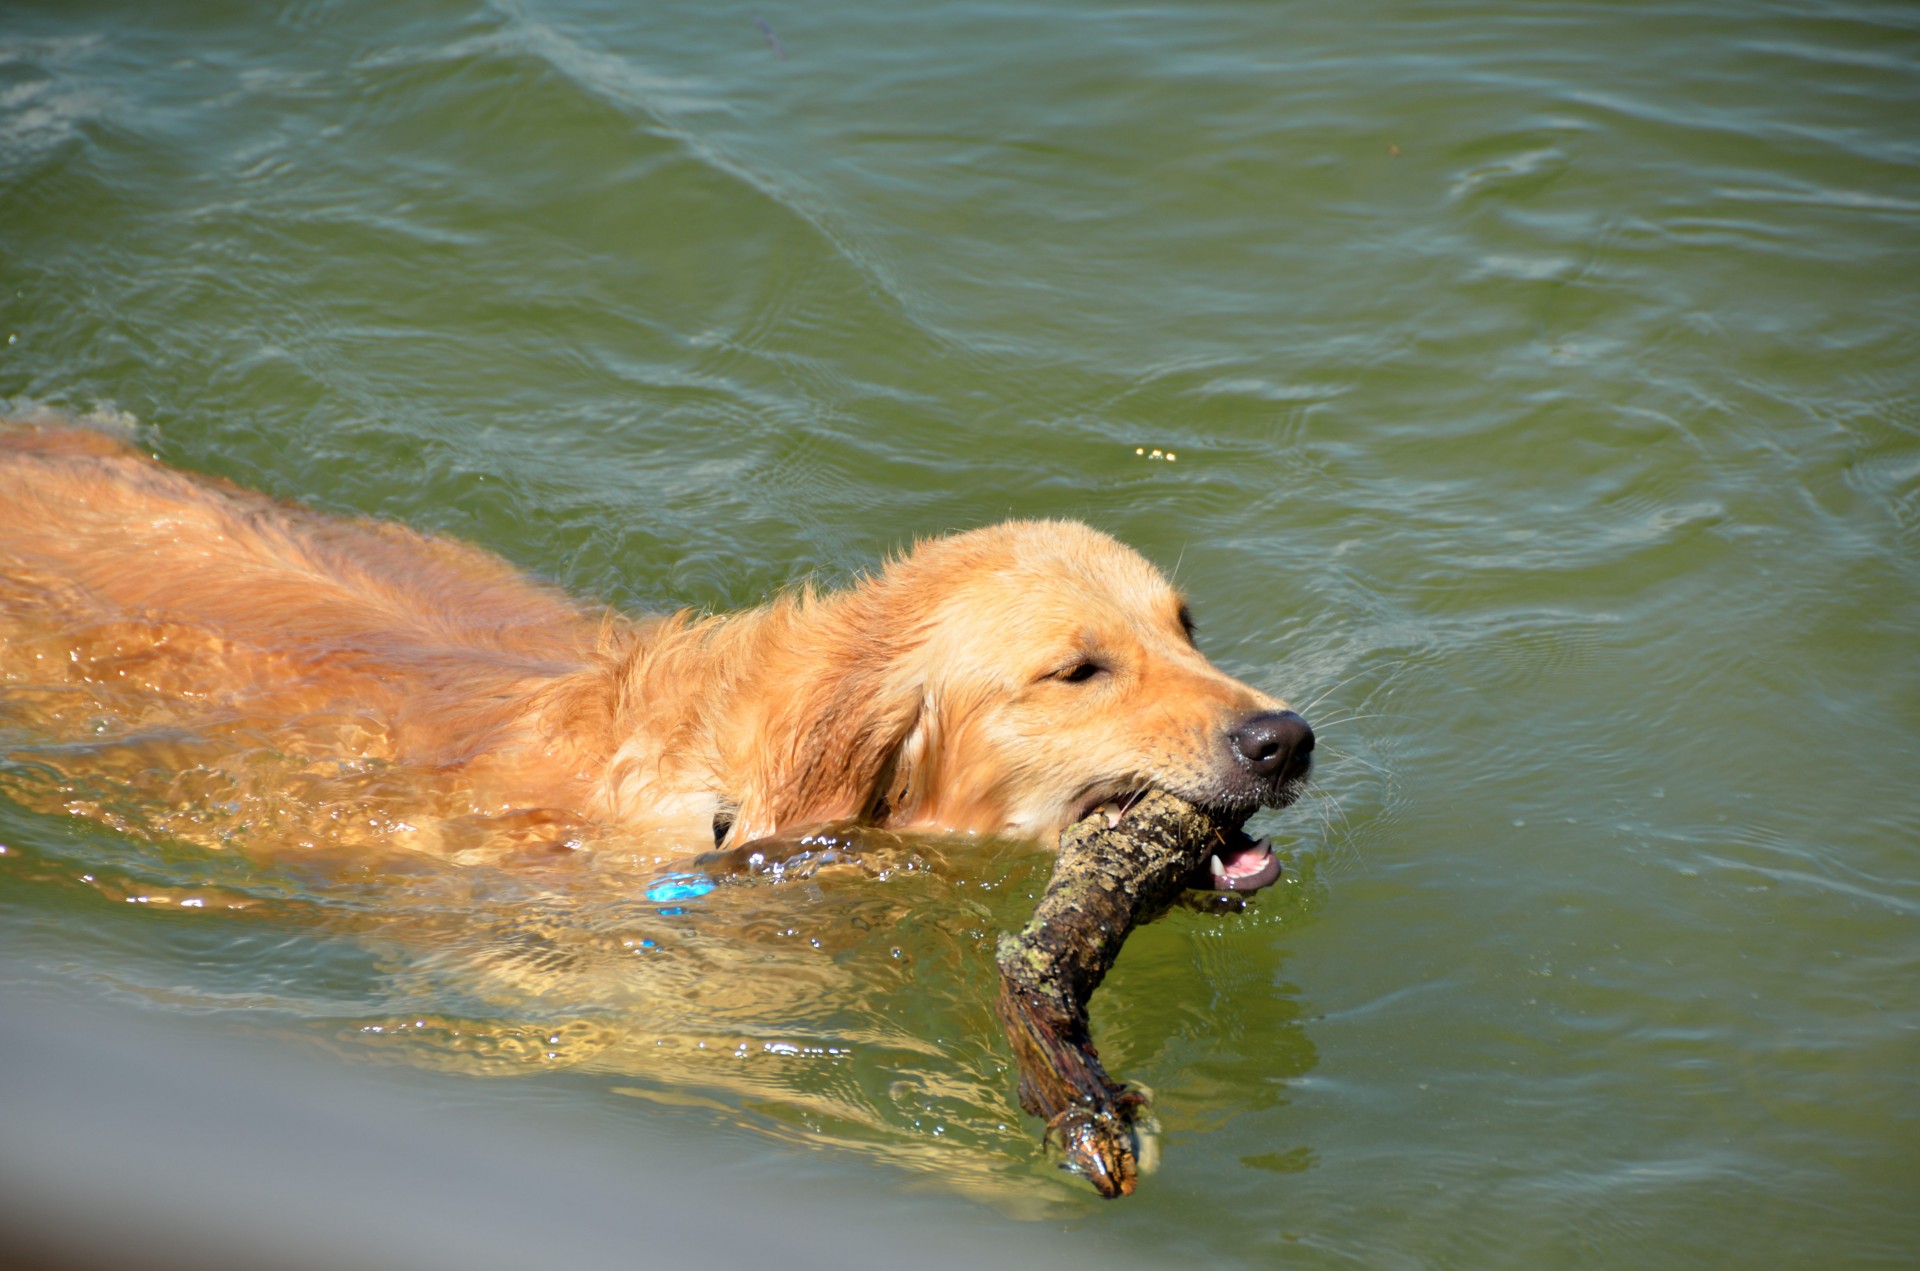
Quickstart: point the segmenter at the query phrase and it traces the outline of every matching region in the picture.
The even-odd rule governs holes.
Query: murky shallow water
[[[428,3],[10,7],[0,25],[0,396],[134,416],[163,457],[279,494],[469,537],[578,592],[634,607],[744,605],[800,577],[842,578],[905,539],[1013,515],[1079,515],[1141,547],[1194,595],[1205,648],[1228,670],[1306,704],[1324,740],[1317,800],[1272,821],[1294,880],[1238,914],[1179,912],[1137,935],[1095,1007],[1103,1056],[1156,1091],[1166,1164],[1131,1201],[1104,1207],[1055,1177],[1017,1111],[983,987],[993,933],[1020,918],[1046,862],[1018,844],[899,843],[800,880],[735,882],[683,903],[643,899],[654,878],[639,849],[506,870],[347,854],[258,864],[122,793],[126,831],[0,806],[0,914],[9,978],[233,1029],[288,1033],[350,1057],[489,1075],[479,1098],[604,1116],[623,1151],[649,1152],[648,1117],[692,1118],[743,1161],[818,1172],[868,1214],[932,1178],[1003,1213],[1065,1214],[1092,1246],[1231,1264],[1875,1263],[1912,1257],[1920,1163],[1920,298],[1920,25],[1906,6],[1396,7],[814,6],[744,9]]]

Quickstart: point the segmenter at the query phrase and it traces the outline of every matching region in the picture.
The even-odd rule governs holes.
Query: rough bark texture
[[[1047,1135],[1058,1140],[1069,1162],[1106,1198],[1130,1195],[1138,1176],[1134,1124],[1145,1098],[1107,1076],[1089,1034],[1087,1004],[1134,927],[1164,910],[1221,840],[1221,828],[1203,812],[1167,794],[1152,791],[1135,802],[1117,827],[1097,812],[1063,832],[1055,871],[1031,921],[1019,935],[1001,935],[996,956],[1002,975],[996,1009],[1012,1043],[1020,1075],[1019,1094],[1024,1108],[1047,1122]]]

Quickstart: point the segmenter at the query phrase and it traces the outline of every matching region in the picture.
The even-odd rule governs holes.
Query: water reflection
[[[1022,925],[1047,878],[1052,858],[1026,843],[846,831],[725,858],[695,845],[606,832],[539,812],[482,815],[438,778],[358,753],[370,735],[352,720],[312,720],[268,746],[246,728],[120,718],[104,692],[89,703],[7,695],[0,789],[28,809],[98,822],[113,834],[65,834],[71,820],[41,822],[61,867],[9,857],[16,869],[54,886],[81,885],[111,899],[232,921],[235,939],[264,923],[292,938],[303,966],[276,965],[252,995],[233,995],[230,967],[180,986],[181,966],[163,967],[170,998],[203,1009],[263,1009],[292,1017],[292,1030],[346,1055],[480,1076],[516,1078],[563,1069],[604,1079],[610,1093],[708,1113],[788,1142],[837,1146],[1026,1214],[1088,1203],[1089,1192],[1054,1168],[1015,1101],[1010,1056],[992,1012],[995,933]],[[1192,1005],[1204,967],[1135,959],[1095,1000],[1096,1033],[1111,1070],[1132,1079],[1166,1054],[1203,1049],[1218,1023]],[[1278,1097],[1275,1082],[1311,1068],[1313,1049],[1294,1025],[1283,1053],[1258,1057],[1259,1083],[1231,1074],[1247,1064],[1228,1038],[1219,1073],[1189,1062],[1171,1098],[1180,1126],[1197,1127]],[[1293,1005],[1259,986],[1266,1018],[1293,1016]],[[1245,922],[1247,916],[1213,912],[1174,920],[1197,924]],[[326,992],[286,991],[302,975],[327,981]]]

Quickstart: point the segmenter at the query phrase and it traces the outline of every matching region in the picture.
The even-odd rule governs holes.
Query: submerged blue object
[[[704,875],[691,873],[675,873],[664,876],[647,889],[646,895],[649,900],[657,902],[674,902],[696,899],[714,890],[715,884]]]

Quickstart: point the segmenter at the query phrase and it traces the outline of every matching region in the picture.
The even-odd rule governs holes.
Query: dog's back
[[[591,659],[600,620],[477,549],[391,524],[335,517],[276,501],[223,481],[165,468],[119,440],[85,429],[0,426],[0,683],[12,688],[85,687],[109,717],[137,710],[142,727],[248,718],[266,729],[329,712],[376,720],[389,739],[380,749],[403,761],[445,765],[496,741],[534,692]],[[10,723],[33,729],[36,697],[15,691]]]
[[[495,556],[388,523],[338,518],[276,501],[226,482],[164,468],[115,438],[86,430],[13,427],[0,432],[0,571],[12,609],[29,596],[36,602],[15,620],[140,619],[184,623],[237,642],[263,645],[286,655],[359,663],[374,669],[419,672],[443,656],[485,660],[535,673],[579,661],[582,639],[595,625],[559,593],[536,586]]]

